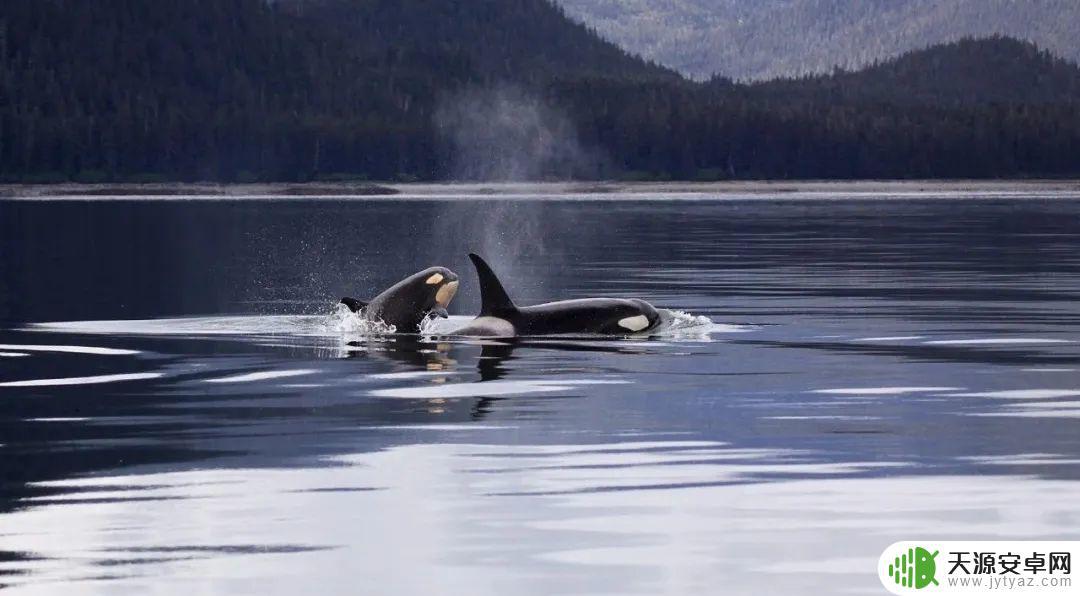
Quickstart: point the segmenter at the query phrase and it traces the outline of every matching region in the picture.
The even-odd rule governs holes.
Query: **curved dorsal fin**
[[[518,310],[492,269],[483,259],[474,253],[470,253],[469,256],[478,274],[481,292],[481,316],[499,315]]]

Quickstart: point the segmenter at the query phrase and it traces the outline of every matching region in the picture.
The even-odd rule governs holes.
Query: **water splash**
[[[354,314],[345,304],[337,304],[334,311],[327,319],[327,328],[342,336],[365,336],[394,334],[397,330],[394,325],[387,324],[381,320],[371,320],[364,316],[362,311]]]
[[[25,330],[38,332],[128,336],[180,336],[191,338],[229,336],[267,338],[324,338],[345,342],[391,336],[398,333],[395,327],[378,320],[369,320],[360,313],[353,313],[345,305],[337,304],[328,315],[279,315],[196,317],[137,320],[51,322],[28,325]],[[754,329],[748,326],[714,323],[709,317],[660,308],[661,326],[639,335],[665,340],[686,341],[709,341],[712,334],[744,332]],[[471,316],[454,315],[446,319],[427,318],[420,324],[419,335],[426,338],[452,335],[471,321]],[[622,338],[596,334],[595,338],[618,341]],[[11,345],[11,349],[28,347]]]
[[[676,310],[657,309],[662,319],[659,327],[647,333],[651,336],[670,341],[712,341],[712,334],[748,332],[755,328],[751,326],[715,323],[709,317]]]

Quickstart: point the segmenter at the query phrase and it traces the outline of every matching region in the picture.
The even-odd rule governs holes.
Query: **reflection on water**
[[[5,462],[0,498],[0,584],[18,593],[156,591],[354,592],[361,581],[386,593],[704,593],[723,585],[729,593],[866,593],[879,588],[871,570],[883,548],[921,528],[920,539],[1075,538],[1080,474],[1080,201],[1007,199],[658,202],[608,198],[600,202],[515,200],[514,209],[492,209],[490,201],[0,203],[0,320],[0,455]],[[646,338],[561,337],[478,340],[451,335],[479,302],[464,255],[478,245],[487,250],[522,302],[589,296],[638,296],[670,310],[665,329]],[[385,286],[407,271],[442,264],[464,275],[455,315],[415,336],[372,336],[330,305],[336,297]],[[547,239],[531,248],[514,240],[515,217],[528,218],[529,238]]]
[[[770,591],[874,593],[879,587],[872,570],[878,554],[897,535],[911,531],[913,520],[934,522],[933,536],[971,539],[1017,536],[1033,539],[1067,539],[1080,520],[1075,510],[1075,485],[1069,481],[988,476],[874,476],[875,462],[823,462],[799,451],[741,448],[714,442],[675,439],[597,444],[497,445],[468,443],[471,438],[500,429],[458,427],[458,443],[424,443],[425,436],[412,436],[409,444],[378,451],[335,456],[294,469],[220,468],[59,481],[46,486],[65,495],[26,499],[22,509],[5,517],[9,547],[37,555],[4,566],[21,574],[12,583],[45,591],[58,584],[89,592],[140,591],[166,576],[170,590],[241,587],[257,581],[260,593],[292,594],[318,590],[350,592],[359,579],[388,593],[503,593],[521,584],[538,593],[710,593],[718,577],[732,593],[757,593],[766,580]]]

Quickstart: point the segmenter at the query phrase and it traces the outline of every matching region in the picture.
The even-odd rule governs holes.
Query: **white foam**
[[[763,419],[774,420],[805,420],[810,421],[819,420],[828,421],[826,420],[845,421],[860,421],[879,420],[882,418],[878,416],[850,415],[808,415],[804,416],[771,416],[763,417]]]
[[[516,452],[565,455],[600,451],[633,451],[666,449],[667,450],[707,450],[711,453],[716,449],[729,446],[727,442],[691,440],[682,440],[680,441],[630,441],[610,443],[581,444],[539,445],[515,445],[510,448]]]
[[[86,346],[56,345],[29,345],[7,344],[0,344],[0,350],[10,350],[22,352],[40,352],[71,353],[101,355],[136,355],[142,352],[133,350]]]
[[[506,426],[471,424],[418,424],[416,425],[391,425],[364,427],[375,430],[408,430],[431,431],[479,431],[500,430],[515,429],[519,426]]]
[[[665,309],[658,309],[661,315],[661,326],[649,332],[653,335],[665,339],[676,341],[711,341],[711,334],[722,334],[750,332],[756,329],[756,326],[717,323],[705,316],[696,315],[682,311]]]
[[[903,341],[911,341],[924,339],[924,336],[887,336],[883,337],[876,337],[860,338],[853,341],[868,342],[880,342]]]
[[[978,338],[976,339],[936,340],[924,342],[927,345],[944,345],[967,346],[990,345],[1028,345],[1051,344],[1063,344],[1076,343],[1071,340],[1051,338]]]
[[[277,316],[253,316],[197,317],[131,320],[80,321],[37,323],[27,326],[28,330],[40,332],[110,335],[186,336],[255,335],[336,336],[339,332],[335,325],[337,320],[328,316],[281,315]]]
[[[1053,410],[1015,410],[998,412],[976,413],[966,414],[975,417],[1001,417],[1024,418],[1040,418],[1067,419],[1080,418],[1080,409],[1057,409]]]
[[[1019,390],[1009,390],[952,394],[956,397],[975,397],[1005,399],[1056,399],[1080,396],[1080,390],[1076,389],[1023,389]]]
[[[313,369],[294,369],[293,370],[265,371],[248,373],[212,379],[203,380],[207,383],[243,383],[311,375],[320,371]]]
[[[1006,466],[1039,465],[1071,465],[1080,464],[1080,459],[1068,458],[1062,455],[1056,454],[1032,453],[1017,454],[996,456],[970,456],[957,458],[978,464]]]
[[[412,371],[406,372],[387,373],[367,375],[365,378],[369,379],[390,380],[405,380],[432,377],[442,377],[448,375],[456,375],[461,373],[454,371]]]
[[[838,395],[899,395],[913,393],[940,392],[941,391],[957,391],[961,388],[949,387],[870,387],[868,388],[846,388],[814,390],[813,393],[819,394]]]
[[[121,374],[81,377],[25,380],[0,383],[0,387],[23,387],[56,386],[86,385],[151,379],[163,377],[164,373],[132,373],[128,374]]]
[[[343,335],[386,335],[396,333],[396,326],[387,324],[380,320],[371,320],[365,317],[360,313],[353,313],[345,304],[338,304],[335,308],[335,312],[332,316],[328,327]],[[423,328],[423,320],[420,327]]]
[[[438,398],[476,397],[571,391],[580,386],[611,384],[629,384],[631,381],[619,380],[561,380],[557,381],[496,381],[469,383],[459,383],[444,385],[428,385],[416,387],[377,389],[368,394],[378,397],[385,397],[415,399]]]
[[[0,357],[10,358],[27,357],[30,355],[26,353],[14,352],[0,352]]]
[[[1080,409],[1080,402],[1022,402],[1009,405],[1015,408],[1026,409]]]

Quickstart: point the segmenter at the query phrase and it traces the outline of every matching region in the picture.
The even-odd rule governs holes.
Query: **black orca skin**
[[[416,273],[404,279],[367,302],[347,297],[341,300],[352,312],[361,314],[365,318],[371,321],[392,325],[397,333],[417,333],[421,324],[426,317],[431,316],[448,317],[446,308],[454,296],[458,287],[459,279],[455,273],[445,267],[432,267]]]
[[[470,253],[469,257],[476,269],[480,284],[482,305],[480,314],[467,327],[454,331],[455,335],[508,337],[519,335],[586,334],[625,335],[647,331],[656,327],[661,320],[657,309],[647,302],[638,299],[594,298],[559,301],[532,306],[518,307],[512,300],[490,266],[480,256]]]

